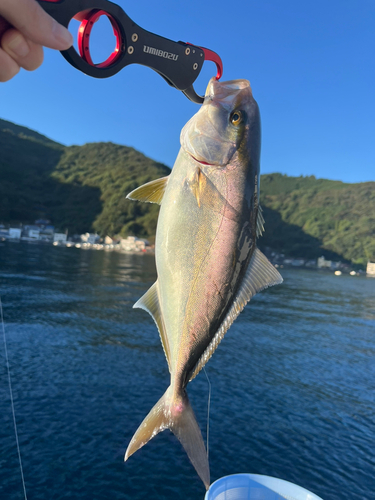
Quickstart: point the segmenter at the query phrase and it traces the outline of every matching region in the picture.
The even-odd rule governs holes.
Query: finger
[[[18,31],[14,29],[9,29],[3,36],[1,42],[2,49],[21,67],[27,70],[32,71],[38,68],[43,63],[43,50],[42,46],[33,42],[26,40],[24,36]]]
[[[86,16],[90,13],[92,9],[87,9],[85,10],[80,12],[75,15],[74,18],[75,20],[82,21],[88,17]]]
[[[11,79],[19,72],[20,68],[16,62],[4,51],[0,47],[0,82],[5,82]]]
[[[45,12],[35,0],[2,0],[0,6],[0,14],[4,17],[28,39],[40,45],[59,50],[67,50],[73,43],[73,38],[69,31],[61,25]]]
[[[40,45],[30,41],[28,41],[29,47],[30,47],[30,51],[27,57],[23,59],[16,61],[21,67],[28,71],[33,71],[41,66],[43,62],[44,58],[43,47]]]

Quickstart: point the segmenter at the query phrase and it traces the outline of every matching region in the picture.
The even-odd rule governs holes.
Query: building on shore
[[[117,243],[117,242],[113,237],[112,239],[109,235],[105,236],[104,240],[104,244],[107,245],[113,245]]]
[[[9,228],[9,239],[13,240],[17,240],[19,241],[21,237],[22,229],[20,228]]]
[[[99,235],[95,233],[96,234],[88,233],[88,232],[84,234],[81,234],[80,238],[83,243],[95,244],[99,243],[100,239],[100,237]]]
[[[65,233],[59,233],[55,232],[53,236],[53,242],[59,244],[66,244],[67,240],[67,234]]]
[[[35,241],[40,240],[40,227],[37,225],[26,225],[23,227],[22,234],[22,239],[25,241]]]
[[[324,256],[323,256],[317,259],[317,265],[318,269],[328,268],[329,269],[334,270],[339,268],[343,266],[342,265],[341,262],[337,262],[329,260],[326,260]]]
[[[125,239],[121,239],[120,242],[120,249],[125,252],[146,252],[146,247],[149,247],[149,243],[147,240],[138,238],[133,236],[129,236]]]
[[[375,262],[372,262],[368,261],[366,271],[366,276],[371,277],[375,277]]]
[[[317,266],[319,269],[326,268],[331,268],[331,265],[332,261],[330,260],[326,260],[324,256],[323,256],[317,259]]]

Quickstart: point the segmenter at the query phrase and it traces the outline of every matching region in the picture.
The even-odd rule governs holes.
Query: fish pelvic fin
[[[161,341],[168,364],[169,370],[171,372],[170,352],[169,343],[165,328],[163,317],[161,310],[158,289],[158,281],[156,281],[150,288],[133,306],[133,308],[139,308],[144,310],[148,312],[152,317],[158,328],[159,333]]]
[[[161,204],[168,181],[169,176],[165,176],[167,177],[160,178],[147,183],[137,188],[128,194],[126,197],[128,199],[146,202],[153,203]]]
[[[171,385],[143,421],[134,435],[126,451],[125,457],[125,461],[133,454],[156,435],[167,428],[171,430],[181,443],[185,450],[190,460],[207,489],[209,488],[210,480],[210,475],[207,455],[201,432],[194,413],[185,390],[177,394],[172,391]]]
[[[257,293],[268,287],[282,283],[283,278],[274,266],[270,263],[265,255],[257,248],[255,248],[244,277],[234,300],[227,314],[210,343],[198,361],[188,381],[192,381],[211,357],[228,330],[245,306],[250,300]]]

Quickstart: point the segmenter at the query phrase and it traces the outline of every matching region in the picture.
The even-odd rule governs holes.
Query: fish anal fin
[[[158,328],[160,337],[162,344],[166,357],[168,363],[169,371],[171,371],[170,360],[170,351],[168,339],[166,334],[164,322],[160,306],[159,296],[158,289],[158,282],[156,281],[150,288],[133,306],[133,308],[138,308],[142,309],[146,311],[151,315],[155,322]]]
[[[146,202],[161,204],[168,181],[169,176],[167,176],[162,178],[154,180],[143,185],[137,188],[127,195],[126,198],[128,199]]]
[[[195,378],[195,377],[211,357],[228,330],[245,306],[255,294],[268,287],[282,283],[283,279],[275,267],[271,264],[263,253],[257,248],[255,248],[244,277],[236,296],[230,308],[228,313],[221,324],[215,335],[199,360],[193,371],[189,381]]]
[[[263,211],[260,205],[258,205],[258,209],[256,225],[256,237],[258,238],[263,235],[264,229],[264,225],[265,221],[263,215]]]

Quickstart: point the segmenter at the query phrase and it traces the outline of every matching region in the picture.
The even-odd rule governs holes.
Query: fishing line
[[[5,359],[7,368],[9,389],[10,393],[11,405],[13,417],[14,428],[17,447],[20,468],[23,487],[24,495],[25,500],[27,500],[26,489],[23,471],[19,442],[18,435],[16,420],[14,402],[13,398],[13,394],[11,380],[10,368],[8,355],[6,338],[4,322],[3,315],[3,311],[1,297],[0,295],[0,314],[2,326],[4,343],[5,353]]]
[[[204,372],[206,376],[208,384],[209,384],[208,406],[207,411],[207,435],[206,440],[207,456],[207,460],[209,457],[209,418],[210,412],[211,392],[211,384],[205,368],[204,366],[203,368]]]

